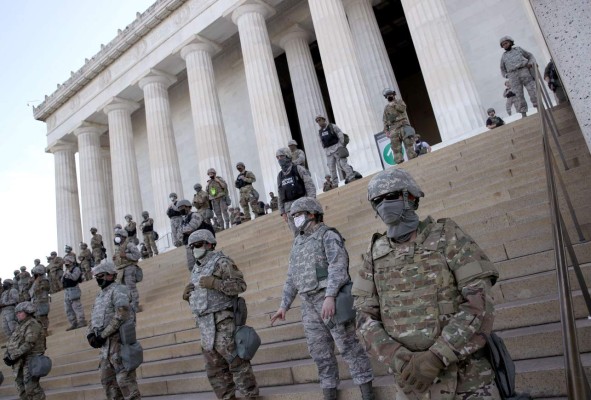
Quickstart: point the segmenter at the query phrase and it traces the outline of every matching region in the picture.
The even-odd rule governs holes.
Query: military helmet
[[[289,146],[296,146],[298,145],[297,141],[296,141],[292,139],[293,140],[289,140],[287,144]]]
[[[116,237],[118,234],[119,236],[128,237],[128,233],[125,229],[120,228],[116,229],[114,233]]]
[[[188,207],[192,207],[191,201],[190,203],[189,200],[184,199],[179,201],[178,200],[177,205],[176,203],[177,208],[185,206]]]
[[[495,112],[495,109],[493,108],[488,108],[487,110],[487,114],[490,114],[491,112]]]
[[[92,271],[93,276],[104,273],[105,274],[113,275],[117,274],[117,270],[114,263],[111,261],[105,259],[103,260],[102,260],[100,264],[93,268]]]
[[[505,41],[510,41],[512,45],[513,43],[514,45],[514,41],[512,37],[507,35],[501,37],[499,41],[499,42],[502,48],[502,43]]]
[[[124,216],[124,219],[128,220],[126,219],[132,220],[133,218],[131,214],[128,214]]]
[[[9,285],[13,285],[13,280],[11,279],[5,279],[3,282],[4,284]]]
[[[19,270],[14,270],[13,272],[15,277],[20,273]]]
[[[371,201],[378,197],[389,193],[406,191],[416,198],[424,197],[424,194],[412,176],[406,171],[400,168],[390,168],[376,174],[370,181],[368,185],[368,200]]]
[[[68,255],[63,258],[64,263],[68,263],[75,264],[76,262],[76,260],[74,256],[72,255]]]
[[[209,173],[217,174],[216,170],[213,168],[209,168],[207,171],[207,175],[211,174]]]
[[[57,252],[56,251],[52,251],[50,254],[50,256],[56,257],[57,256]]]
[[[71,251],[72,251],[72,247],[69,245],[65,245],[65,252],[67,253]]]
[[[91,227],[90,230],[91,233],[97,232],[97,228],[95,227]]]
[[[326,174],[328,175],[325,175],[325,178],[332,178],[330,174]]]
[[[31,274],[32,273],[36,275],[43,275],[46,273],[46,269],[45,267],[41,265],[37,265],[31,270]]]
[[[195,191],[201,191],[202,189],[202,185],[200,183],[196,183],[193,188],[194,188]]]
[[[290,159],[292,158],[292,154],[290,149],[288,148],[281,148],[276,151],[276,156],[285,156],[285,157]]]
[[[20,270],[24,272],[25,270],[26,272],[26,266],[22,266],[21,265]]]
[[[41,262],[40,259],[36,259],[35,258],[34,263],[39,264]]]
[[[242,167],[245,168],[245,164],[242,162],[238,162],[236,165],[237,169],[238,167]]]
[[[122,229],[122,225],[120,224],[116,224],[114,228],[115,230],[120,229]]]
[[[200,229],[190,234],[188,241],[188,245],[202,241],[212,244],[216,244],[217,242],[214,236],[209,230],[205,229]]]
[[[81,242],[79,246],[84,249],[88,247],[87,243],[83,242]]]
[[[390,88],[387,88],[382,91],[382,95],[385,97],[388,97],[390,95],[396,95],[396,91]]]
[[[172,197],[177,198],[178,198],[177,194],[173,192],[172,191],[169,195],[169,198],[174,198]]]
[[[324,116],[325,115],[319,114],[315,116],[315,120],[317,123],[319,119],[324,119],[324,120],[328,119]]]
[[[294,216],[294,214],[305,211],[311,214],[323,214],[323,209],[321,204],[315,198],[307,197],[301,197],[293,202],[290,209],[290,215]]]
[[[143,211],[142,214],[141,214],[143,218],[145,218],[149,217],[149,212],[147,211]]]
[[[34,314],[36,310],[36,308],[32,302],[28,301],[23,301],[25,302],[20,302],[15,308],[15,313],[22,312],[24,312],[28,314]]]

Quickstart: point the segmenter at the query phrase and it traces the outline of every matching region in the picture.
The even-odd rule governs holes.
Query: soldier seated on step
[[[423,192],[409,173],[399,168],[391,168],[374,175],[368,186],[368,200],[387,227],[387,232],[373,235],[361,269],[355,278],[352,292],[355,298],[354,305],[357,311],[357,332],[370,354],[386,366],[401,390],[411,399],[468,399],[495,400],[501,398],[494,379],[494,373],[485,352],[486,336],[491,331],[494,320],[494,306],[491,296],[491,287],[499,276],[497,270],[481,249],[453,220],[445,218],[436,221],[429,216],[421,222],[416,212]],[[397,399],[404,399],[402,392]]]

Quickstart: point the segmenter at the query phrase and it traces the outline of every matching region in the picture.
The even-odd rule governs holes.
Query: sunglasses
[[[388,193],[377,197],[371,200],[372,205],[374,208],[378,206],[385,200],[397,200],[401,198],[401,192],[391,192],[393,193]]]
[[[106,274],[103,273],[95,275],[95,278],[102,279],[104,278]]]
[[[192,249],[196,248],[200,248],[204,246],[206,242],[202,242],[204,241],[201,242],[197,242],[190,245],[191,250]]]

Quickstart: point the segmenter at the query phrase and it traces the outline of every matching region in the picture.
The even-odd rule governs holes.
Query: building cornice
[[[119,30],[118,35],[106,45],[101,45],[101,50],[89,60],[77,71],[72,73],[71,77],[62,84],[50,95],[45,97],[44,101],[33,109],[34,118],[44,122],[48,117],[123,54],[127,50],[145,36],[163,20],[188,0],[158,0],[143,13],[138,13],[135,20],[123,30]]]

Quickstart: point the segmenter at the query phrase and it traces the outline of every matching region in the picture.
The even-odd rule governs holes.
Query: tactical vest
[[[339,141],[338,135],[335,133],[332,124],[328,123],[327,128],[324,128],[319,130],[319,135],[324,149],[332,146],[338,143]]]
[[[305,185],[298,172],[296,165],[292,165],[290,173],[286,176],[283,171],[279,172],[278,183],[278,190],[281,194],[284,201],[285,202],[293,201],[306,195],[306,190]]]
[[[199,279],[203,276],[211,276],[215,269],[217,263],[221,258],[226,256],[220,251],[212,255],[205,265],[195,265],[192,271],[191,278],[191,282],[195,285],[195,289],[192,293],[189,300],[190,306],[195,315],[201,316],[232,308],[233,296],[229,296],[217,290],[202,288],[198,285]]]
[[[97,294],[92,311],[91,319],[92,327],[97,329],[100,332],[108,325],[116,313],[116,308],[119,306],[129,306],[129,294],[126,287],[114,282],[105,289],[103,289]],[[126,304],[117,304],[120,302]],[[117,297],[121,297],[120,301]]]
[[[172,206],[167,209],[167,216],[170,218],[181,216],[182,216],[182,213],[177,209],[175,210]],[[176,201],[173,204],[175,207],[177,202]]]
[[[125,240],[118,245],[115,245],[114,251],[114,255],[115,259],[114,262],[118,270],[120,270],[130,265],[136,265],[136,261],[129,260],[126,258],[121,258],[120,253],[121,249],[126,249],[128,242],[128,238],[125,239]]]
[[[312,234],[308,236],[304,235],[297,236],[295,240],[290,254],[289,273],[295,286],[300,294],[307,293],[327,287],[328,269],[328,264],[324,250],[323,239],[325,232],[330,229],[325,225],[323,225]]]
[[[226,196],[226,192],[222,185],[213,179],[209,179],[207,183],[207,188],[208,194],[210,199],[215,199]],[[220,178],[218,177],[216,176],[216,178]]]
[[[125,228],[125,229],[128,233],[128,237],[135,237],[137,233],[137,228],[135,227],[132,229],[128,229],[127,225]]]
[[[152,232],[153,230],[153,221],[152,219],[151,224],[147,225],[143,225],[142,228],[142,233]],[[149,222],[150,220],[150,218],[145,221],[143,222]]]
[[[246,177],[248,171],[245,170],[244,173],[239,174],[235,182],[235,186],[237,189],[241,189],[241,188],[252,184],[250,183],[245,181],[241,179],[240,178],[239,180],[240,176]]]
[[[30,351],[22,358],[18,361],[24,360],[31,355],[44,353],[46,349],[44,333],[40,323],[33,317],[29,316],[26,320],[19,322],[15,330],[9,339],[6,346],[8,354],[17,354],[19,349],[25,344],[27,334],[33,331],[35,340]]]
[[[63,289],[75,287],[78,285],[79,281],[80,280],[74,280],[64,277],[62,277]],[[80,270],[81,269],[77,266],[76,266],[72,268],[72,272],[73,274],[76,269]]]

